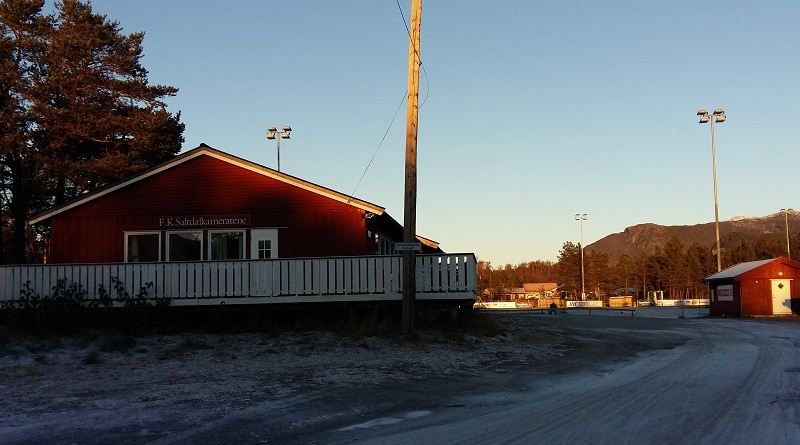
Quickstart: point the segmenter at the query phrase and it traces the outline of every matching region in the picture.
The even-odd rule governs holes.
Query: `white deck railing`
[[[0,266],[0,301],[17,300],[26,287],[39,296],[51,295],[58,280],[64,279],[67,286],[77,284],[86,293],[85,300],[98,299],[101,285],[113,298],[116,294],[113,280],[117,279],[129,294],[134,295],[147,285],[147,299],[169,299],[171,305],[298,303],[338,301],[373,301],[402,299],[403,256],[365,256],[361,257],[342,257],[200,262],[126,263]],[[422,300],[455,300],[474,299],[476,288],[476,261],[473,254],[416,255],[416,298]]]

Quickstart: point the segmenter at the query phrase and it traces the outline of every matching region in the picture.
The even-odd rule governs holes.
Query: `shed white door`
[[[278,258],[278,229],[253,229],[250,231],[251,237],[251,248],[250,259],[267,259]]]
[[[773,313],[774,315],[783,314],[791,314],[791,295],[790,291],[791,285],[791,281],[787,279],[779,279],[777,280],[771,280]]]

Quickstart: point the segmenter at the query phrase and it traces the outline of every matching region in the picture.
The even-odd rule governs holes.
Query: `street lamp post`
[[[788,212],[794,210],[792,209],[781,209],[782,212],[784,212],[785,220],[786,238],[787,254],[787,258],[791,259],[790,242],[789,232],[788,217]]]
[[[587,214],[583,213],[584,214],[576,214],[575,219],[580,221],[580,246],[581,268],[581,301],[585,301],[585,295],[584,262],[584,256],[583,233],[583,221],[587,220]]]
[[[715,216],[716,244],[717,267],[721,272],[721,253],[720,240],[719,219],[717,189],[716,166],[715,154],[714,131],[714,124],[723,122],[727,119],[724,110],[720,108],[714,110],[711,114],[705,109],[698,110],[697,115],[701,116],[699,123],[704,124],[710,122],[711,132],[712,165],[713,173],[713,185]]]
[[[276,140],[277,144],[277,170],[280,171],[280,139],[289,139],[291,131],[292,131],[291,127],[287,125],[288,126],[283,126],[282,130],[278,130],[276,127],[272,126],[267,128],[266,138],[269,140]]]

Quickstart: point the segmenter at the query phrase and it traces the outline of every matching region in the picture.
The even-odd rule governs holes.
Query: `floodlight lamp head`
[[[713,113],[716,116],[722,115],[724,114],[724,110],[720,108],[716,109],[715,109]]]
[[[283,126],[283,131],[287,132],[291,132],[292,130],[291,126],[290,126],[286,125],[288,126]]]
[[[724,114],[722,115],[718,115],[715,120],[716,123],[720,123],[725,121],[726,120],[726,116]]]
[[[698,109],[697,115],[699,116],[706,115],[708,114],[707,110],[703,109],[699,110]]]
[[[273,133],[278,131],[276,127],[272,126],[271,126],[266,129],[270,132],[274,132]]]
[[[708,123],[711,119],[708,115],[702,115],[702,117],[700,119],[699,123],[704,124],[704,123]]]
[[[280,132],[281,138],[285,139],[289,139],[290,138],[290,134],[285,132],[282,132],[281,134]]]
[[[271,140],[275,139],[275,133],[267,133],[266,136],[267,139]]]

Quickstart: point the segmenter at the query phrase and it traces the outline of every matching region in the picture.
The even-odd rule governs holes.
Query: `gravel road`
[[[750,444],[755,443],[796,444],[800,435],[800,324],[795,320],[654,320],[643,327],[641,319],[572,317],[553,320],[553,324],[566,325],[584,331],[597,340],[599,350],[607,348],[618,334],[639,338],[642,333],[686,342],[667,349],[654,349],[641,353],[634,359],[581,367],[579,371],[552,372],[544,376],[522,377],[518,388],[453,397],[436,406],[420,407],[414,411],[399,411],[382,418],[398,421],[368,421],[339,428],[321,438],[324,443],[393,444],[423,443],[504,444],[546,443],[565,444],[682,444]],[[566,363],[582,355],[579,349]]]

